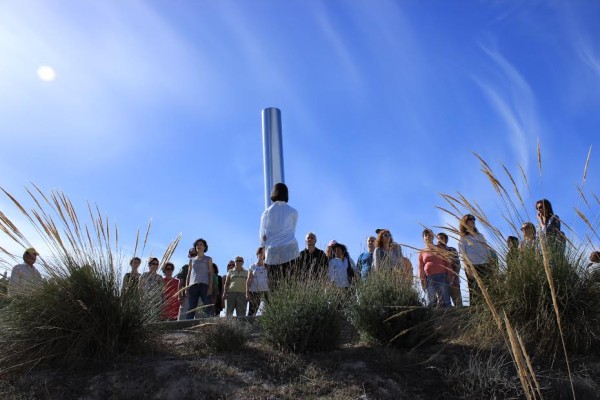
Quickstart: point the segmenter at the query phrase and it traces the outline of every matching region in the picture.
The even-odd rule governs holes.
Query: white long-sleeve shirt
[[[274,265],[286,263],[299,257],[299,252],[298,243],[295,236],[296,227],[298,216],[298,212],[284,201],[276,201],[262,213],[259,235],[261,244],[265,249],[265,264],[270,265]]]
[[[471,264],[475,265],[486,264],[490,262],[491,256],[491,252],[484,237],[481,233],[475,233],[472,235],[461,236],[458,246],[459,252],[464,263],[467,258]]]

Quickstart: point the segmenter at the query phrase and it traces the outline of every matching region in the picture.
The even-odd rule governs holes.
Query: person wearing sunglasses
[[[160,261],[156,258],[149,258],[148,265],[149,271],[142,274],[140,278],[140,283],[143,290],[148,293],[153,292],[151,293],[158,292],[162,298],[163,277],[157,273]]]
[[[162,315],[162,320],[174,321],[178,319],[180,303],[178,294],[179,286],[179,280],[173,276],[175,267],[172,262],[168,262],[163,266],[162,270],[164,274],[163,283],[163,291],[164,305]]]
[[[377,235],[376,247],[373,254],[373,259],[372,270],[387,270],[398,269],[402,271],[406,270],[404,259],[400,245],[394,242],[391,233],[388,229],[378,229]]]
[[[470,305],[474,305],[481,301],[481,291],[473,272],[474,270],[484,283],[488,282],[493,275],[493,267],[494,263],[492,251],[485,238],[476,227],[476,217],[470,214],[466,214],[460,219],[459,235],[460,237],[458,246],[467,278],[469,289],[469,299]]]

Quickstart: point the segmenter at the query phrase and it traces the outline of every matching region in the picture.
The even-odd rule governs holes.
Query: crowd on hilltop
[[[238,256],[228,262],[225,273],[221,275],[217,265],[207,253],[210,246],[204,238],[196,239],[188,253],[189,262],[176,274],[173,262],[165,262],[162,267],[163,276],[158,273],[160,261],[155,257],[148,259],[148,272],[139,273],[142,260],[134,256],[129,263],[131,270],[123,276],[122,291],[137,290],[162,294],[163,303],[162,316],[163,320],[179,320],[218,315],[224,310],[227,316],[257,315],[261,302],[268,302],[268,294],[284,276],[293,279],[322,279],[333,287],[349,289],[358,281],[380,270],[393,270],[413,281],[413,268],[409,259],[403,255],[401,246],[395,242],[389,229],[375,229],[375,235],[367,238],[365,251],[354,261],[345,245],[334,240],[329,241],[324,250],[317,248],[317,236],[313,231],[305,235],[305,248],[300,251],[296,237],[297,211],[288,204],[288,188],[284,183],[274,185],[271,195],[272,204],[263,212],[260,222],[259,245],[256,251],[257,261],[245,270],[243,257]],[[422,231],[424,245],[418,256],[418,282],[426,294],[428,305],[440,307],[462,306],[460,270],[464,268],[469,290],[469,301],[471,305],[480,301],[480,285],[486,285],[497,272],[500,264],[498,257],[476,225],[476,216],[467,213],[459,220],[458,235],[458,249],[448,246],[448,235],[442,231],[436,234],[428,228]],[[503,264],[509,270],[524,252],[540,252],[551,250],[564,254],[566,243],[559,216],[555,215],[550,202],[544,199],[536,202],[537,228],[531,221],[521,225],[522,239],[510,235],[507,240],[508,251]],[[41,282],[42,277],[34,265],[38,252],[30,247],[23,255],[24,263],[13,267],[9,282],[10,293],[16,293]],[[600,275],[600,252],[592,252],[589,269]]]

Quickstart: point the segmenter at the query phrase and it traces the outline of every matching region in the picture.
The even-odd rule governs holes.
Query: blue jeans
[[[446,273],[440,273],[427,276],[426,281],[427,285],[427,289],[428,301],[430,306],[434,306],[438,304],[436,294],[438,295],[440,300],[443,307],[451,307],[449,292],[449,287],[447,275]]]
[[[204,314],[208,316],[213,316],[213,306],[209,299],[208,292],[208,284],[202,283],[197,283],[189,286],[189,305],[188,310],[187,319],[193,319],[197,311],[191,311],[198,307],[198,300],[200,299],[204,306],[202,309]]]

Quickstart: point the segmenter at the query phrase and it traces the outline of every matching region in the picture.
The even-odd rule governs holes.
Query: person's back
[[[286,203],[282,201],[277,201],[270,206],[263,214],[261,221],[261,230],[260,235],[265,247],[266,260],[265,261],[267,265],[272,265],[281,264],[296,259],[299,255],[298,244],[295,236],[295,232],[298,216],[297,211]]]

